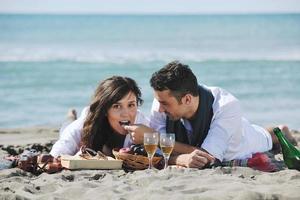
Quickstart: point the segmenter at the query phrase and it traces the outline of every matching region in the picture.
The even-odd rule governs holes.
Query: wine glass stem
[[[148,156],[149,162],[149,168],[147,169],[152,169],[152,156]]]
[[[165,170],[168,166],[168,162],[169,158],[167,157],[165,157],[165,163],[164,168]]]

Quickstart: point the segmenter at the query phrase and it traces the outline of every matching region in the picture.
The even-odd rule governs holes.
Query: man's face
[[[178,100],[171,94],[170,90],[159,91],[155,90],[154,93],[155,98],[158,100],[159,104],[159,112],[165,112],[168,117],[173,120],[178,120],[184,116],[185,106],[182,102],[178,102]]]

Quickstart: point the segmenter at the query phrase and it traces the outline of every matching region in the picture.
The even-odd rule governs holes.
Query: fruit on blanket
[[[147,158],[147,153],[143,145],[141,144],[135,144],[137,145],[133,145],[132,144],[131,149],[134,153],[134,154],[146,156]]]
[[[254,169],[266,172],[274,172],[278,171],[278,169],[277,167],[265,153],[256,153],[252,155],[252,158],[249,158],[247,163],[248,167],[250,167]]]
[[[122,148],[118,151],[121,153],[130,153],[131,151],[132,150],[128,147],[124,148]]]
[[[53,162],[53,158],[54,159],[51,154],[42,154],[38,156],[38,163]]]

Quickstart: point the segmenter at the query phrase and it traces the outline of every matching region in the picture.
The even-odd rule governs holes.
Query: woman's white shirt
[[[83,125],[85,121],[88,111],[89,107],[85,107],[81,113],[80,117],[65,128],[60,134],[59,140],[54,144],[50,152],[51,155],[56,158],[61,155],[74,155],[79,151],[80,147],[81,136],[83,128]],[[134,124],[143,124],[147,126],[149,126],[149,120],[138,110]],[[127,134],[125,138],[124,145],[122,146],[126,147],[129,147],[132,143],[131,139],[129,134]]]

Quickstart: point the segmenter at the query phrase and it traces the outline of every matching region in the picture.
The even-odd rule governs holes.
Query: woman
[[[141,98],[141,92],[135,81],[127,77],[114,76],[101,82],[96,90],[90,105],[83,110],[80,117],[64,129],[58,141],[54,145],[50,153],[55,158],[63,154],[72,155],[76,154],[79,150],[81,146],[85,146],[97,151],[101,151],[107,155],[112,155],[112,149],[117,148],[128,147],[131,143],[130,134],[124,129],[123,125],[136,124],[143,124],[149,126],[149,122],[138,109],[138,106],[142,104],[143,100]]]

